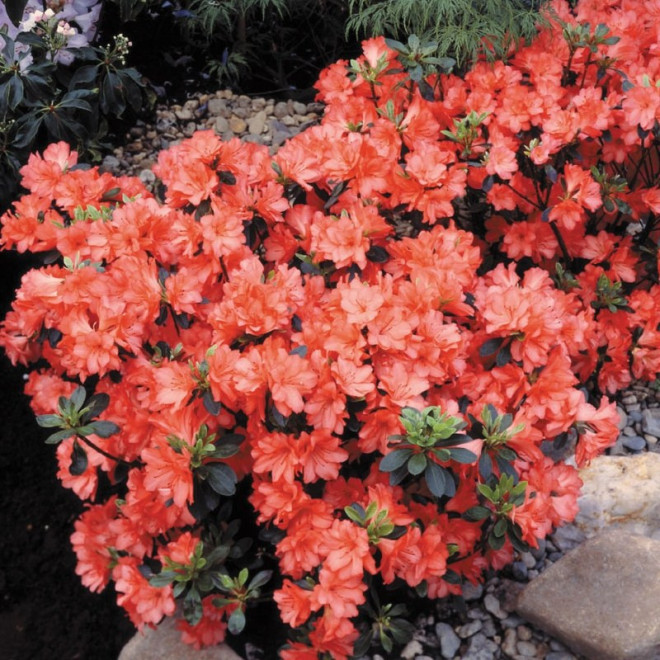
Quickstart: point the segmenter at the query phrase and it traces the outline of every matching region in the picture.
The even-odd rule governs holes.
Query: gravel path
[[[513,565],[499,574],[490,576],[483,585],[465,587],[465,608],[461,610],[439,600],[432,611],[418,619],[414,638],[401,653],[403,660],[433,660],[459,658],[470,660],[512,659],[578,660],[582,657],[571,652],[561,643],[517,616],[514,611],[517,595],[528,582],[584,540],[584,533],[572,526],[566,526],[541,543],[539,548],[519,555]],[[156,181],[150,168],[156,161],[158,152],[193,134],[197,130],[212,128],[226,140],[236,137],[269,146],[272,152],[285,141],[319,119],[324,107],[320,104],[253,98],[222,90],[211,94],[203,94],[187,101],[182,105],[158,106],[155,123],[138,122],[126,135],[127,143],[104,158],[102,168],[109,172],[136,175],[149,187]],[[621,434],[616,444],[607,453],[618,456],[649,451],[660,453],[660,429],[650,425],[647,410],[660,407],[660,392],[643,384],[635,384],[618,398],[621,417]],[[271,653],[249,647],[246,651],[247,660],[260,660],[272,657]],[[361,660],[386,660],[376,653]]]

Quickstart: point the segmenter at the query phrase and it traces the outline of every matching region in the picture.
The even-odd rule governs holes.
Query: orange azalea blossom
[[[137,559],[132,557],[120,557],[112,570],[112,574],[118,594],[117,601],[120,606],[124,607],[134,625],[141,631],[146,624],[153,628],[165,616],[171,616],[175,610],[175,603],[172,593],[171,584],[161,588],[151,586],[148,581],[139,571]]]

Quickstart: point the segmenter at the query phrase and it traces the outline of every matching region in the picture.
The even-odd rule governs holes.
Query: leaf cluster
[[[350,15],[346,25],[347,33],[370,36],[384,35],[398,39],[407,35],[416,34],[422,41],[437,42],[436,56],[441,58],[448,57],[455,59],[460,67],[464,67],[482,54],[498,57],[505,57],[510,47],[522,39],[531,39],[536,33],[536,25],[543,20],[540,10],[546,2],[525,2],[521,0],[485,0],[481,2],[467,2],[463,0],[349,0]]]

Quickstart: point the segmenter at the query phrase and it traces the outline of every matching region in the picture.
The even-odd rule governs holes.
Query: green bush
[[[366,36],[387,36],[399,39],[415,33],[422,41],[437,43],[436,56],[454,58],[461,68],[475,60],[478,55],[484,53],[488,56],[504,57],[511,45],[522,39],[530,39],[536,32],[536,26],[541,19],[539,10],[548,0],[349,0],[350,15],[346,25],[347,33]]]

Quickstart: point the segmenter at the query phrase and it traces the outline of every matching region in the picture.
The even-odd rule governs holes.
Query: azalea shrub
[[[137,180],[78,166],[75,153],[60,142],[33,156],[22,170],[26,193],[3,218],[3,247],[46,254],[47,266],[27,272],[0,332],[0,340],[12,362],[35,365],[25,385],[35,412],[57,448],[59,478],[89,504],[71,535],[81,580],[95,592],[113,582],[121,604],[139,629],[176,615],[184,639],[200,647],[242,630],[252,602],[272,596],[290,633],[281,658],[348,658],[378,644],[388,653],[412,635],[405,607],[417,599],[460,596],[463,585],[504,566],[575,515],[581,482],[577,470],[616,441],[618,419],[612,397],[634,379],[655,380],[660,364],[658,257],[660,80],[655,2],[584,0],[573,9],[558,0],[534,42],[513,52],[508,62],[479,62],[462,77],[418,70],[380,37],[365,42],[361,58],[328,66],[316,86],[326,107],[323,120],[286,143],[272,158],[265,147],[201,132],[161,153],[154,170],[162,184],[153,195]]]

